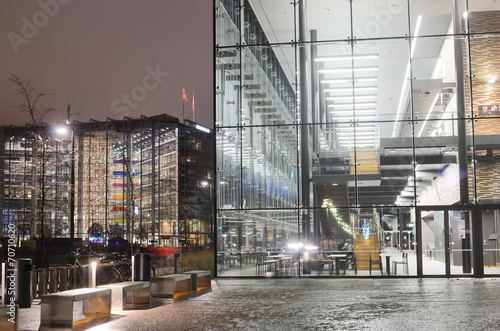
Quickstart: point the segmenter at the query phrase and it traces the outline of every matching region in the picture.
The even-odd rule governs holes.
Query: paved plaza
[[[146,308],[112,313],[111,317],[76,323],[75,329],[82,330],[285,330],[484,330],[500,330],[500,279],[418,279],[414,278],[346,279],[291,279],[218,279],[212,281],[212,289],[186,295],[176,299],[153,299],[152,305]],[[39,330],[40,300],[35,300],[31,308],[20,310],[20,330]]]

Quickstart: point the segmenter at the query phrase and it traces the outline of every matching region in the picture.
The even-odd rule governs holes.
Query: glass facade
[[[500,178],[500,169],[496,157],[500,144],[499,129],[494,123],[500,119],[499,74],[500,5],[486,0],[452,0],[440,1],[405,0],[295,1],[215,0],[215,93],[217,261],[218,276],[368,276],[373,275],[436,276],[500,274],[497,245]]]
[[[67,127],[73,131],[60,134],[55,131],[56,127],[44,126],[44,147],[33,138],[29,127],[2,127],[0,131],[2,142],[0,151],[3,158],[1,188],[4,194],[0,202],[4,235],[10,223],[17,227],[18,241],[41,238],[42,221],[45,238],[70,238],[73,230],[74,237],[90,242],[107,244],[108,239],[119,237],[136,244],[162,246],[211,247],[213,241],[212,234],[213,210],[211,206],[214,175],[213,170],[213,132],[189,120],[182,124],[177,119],[167,115],[134,119],[76,122]]]

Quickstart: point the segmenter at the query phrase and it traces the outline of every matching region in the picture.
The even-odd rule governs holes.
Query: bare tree
[[[33,177],[31,191],[32,200],[35,207],[33,211],[36,214],[31,218],[30,231],[31,235],[37,233],[42,242],[40,255],[42,259],[39,264],[43,266],[47,263],[44,251],[44,241],[46,236],[49,232],[44,221],[47,215],[47,199],[53,188],[53,184],[51,180],[47,180],[47,173],[50,167],[54,167],[57,161],[49,157],[49,154],[54,147],[49,138],[49,134],[44,126],[44,122],[49,114],[56,111],[54,108],[46,107],[42,104],[42,99],[51,95],[40,91],[35,86],[31,78],[24,79],[12,73],[9,80],[16,87],[15,94],[20,96],[22,103],[16,107],[28,116],[28,134],[32,136],[32,158],[31,165],[32,169],[31,173]],[[37,222],[39,226],[37,230]]]

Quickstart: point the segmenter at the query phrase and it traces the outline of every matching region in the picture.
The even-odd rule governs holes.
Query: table
[[[257,276],[260,276],[261,274],[261,270],[265,272],[271,272],[276,273],[277,265],[279,261],[278,259],[272,259],[270,260],[266,260],[257,265],[258,269],[257,270]],[[273,268],[270,267],[273,266]]]
[[[327,257],[332,258],[336,259],[335,260],[335,272],[337,276],[340,274],[340,260],[342,259],[347,264],[347,254],[332,254]],[[347,269],[347,265],[346,266]],[[344,270],[345,272],[345,269]]]

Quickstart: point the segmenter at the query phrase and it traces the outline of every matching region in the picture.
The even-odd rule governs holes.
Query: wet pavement
[[[155,299],[149,307],[121,312],[113,312],[111,317],[77,323],[75,329],[84,330],[283,330],[482,330],[500,330],[500,279],[415,279],[394,278],[366,279],[218,279],[212,281],[212,289],[186,295],[176,299]],[[40,300],[35,300],[30,308],[20,310],[20,330],[39,330]]]

